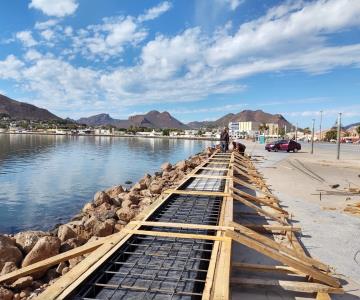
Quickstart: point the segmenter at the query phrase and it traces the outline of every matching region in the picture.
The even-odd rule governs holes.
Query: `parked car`
[[[293,140],[281,140],[277,141],[274,141],[276,142],[266,144],[265,149],[266,150],[270,152],[271,151],[276,151],[274,152],[281,151],[285,151],[289,152],[291,151],[296,152],[300,150],[301,150],[301,145],[295,141]]]

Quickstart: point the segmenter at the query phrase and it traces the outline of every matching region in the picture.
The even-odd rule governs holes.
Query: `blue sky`
[[[319,122],[320,109],[323,111],[323,127],[334,125],[338,112],[342,112],[344,124],[360,121],[360,0],[277,1],[273,0],[174,0],[170,1],[96,0],[46,0],[14,1],[7,0],[0,3],[0,92],[12,98],[44,107],[62,117],[77,118],[105,112],[116,118],[125,118],[130,115],[156,109],[161,111],[166,110],[183,122],[198,120],[212,120],[231,112],[235,113],[245,109],[260,109],[273,113],[282,113],[289,121],[302,127],[310,126],[313,117]]]

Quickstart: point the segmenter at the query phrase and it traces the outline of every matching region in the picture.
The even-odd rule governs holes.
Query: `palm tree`
[[[303,132],[306,136],[307,135],[311,133],[311,131],[309,127],[305,127],[307,128],[304,128]]]
[[[261,133],[265,133],[265,130],[266,132],[269,128],[269,126],[264,123],[262,123],[259,127],[260,134]]]
[[[356,127],[356,131],[359,136],[360,136],[360,125]]]

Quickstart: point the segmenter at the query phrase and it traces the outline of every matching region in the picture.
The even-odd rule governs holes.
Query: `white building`
[[[259,130],[260,122],[248,121],[244,122],[230,122],[229,125],[229,133],[231,137],[236,138],[243,138],[246,136],[255,136]]]

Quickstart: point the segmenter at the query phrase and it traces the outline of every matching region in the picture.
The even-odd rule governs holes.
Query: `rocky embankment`
[[[120,185],[114,186],[104,191],[100,191],[95,194],[93,200],[85,205],[80,213],[73,217],[70,222],[60,225],[50,232],[36,231],[27,231],[18,233],[14,235],[0,235],[0,265],[1,275],[5,274],[75,248],[95,240],[121,231],[134,217],[147,208],[160,197],[164,190],[177,186],[182,179],[209,156],[213,150],[209,149],[205,152],[198,154],[173,166],[169,163],[165,163],[161,166],[161,170],[153,175],[147,174],[129,189],[127,189]],[[59,264],[55,267],[20,278],[13,282],[0,285],[0,300],[7,300],[31,299],[67,272],[86,257],[81,256]]]

